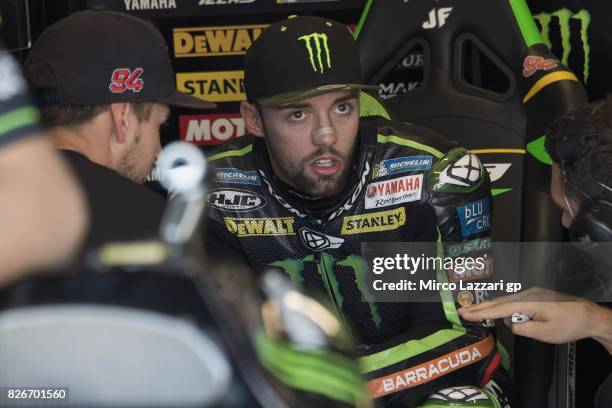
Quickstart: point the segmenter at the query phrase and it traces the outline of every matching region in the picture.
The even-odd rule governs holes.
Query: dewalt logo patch
[[[348,235],[364,233],[385,231],[394,230],[405,224],[406,219],[405,208],[401,207],[393,210],[376,212],[365,214],[344,217],[341,232],[342,235]]]
[[[174,54],[176,58],[193,57],[224,56],[239,55],[243,55],[252,44],[269,24],[259,24],[257,25],[221,26],[211,27],[201,27],[179,28],[173,29],[173,38]]]
[[[209,72],[176,73],[177,90],[207,101],[218,102],[227,102],[242,101],[246,100],[244,89],[244,71],[213,71]]]
[[[238,237],[259,236],[295,235],[294,226],[295,219],[291,217],[269,218],[241,218],[223,217],[227,230]]]

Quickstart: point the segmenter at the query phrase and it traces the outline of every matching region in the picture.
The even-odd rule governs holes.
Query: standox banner
[[[177,73],[176,76],[177,89],[183,92],[201,99],[213,102],[234,102],[247,100],[244,89],[244,71],[223,71],[197,72]]]

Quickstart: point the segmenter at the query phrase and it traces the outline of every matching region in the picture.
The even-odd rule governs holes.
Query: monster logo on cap
[[[323,62],[323,58],[325,58],[327,65],[326,63],[328,69],[331,69],[331,62],[330,53],[327,40],[327,35],[323,33],[312,33],[312,34],[299,37],[298,39],[305,41],[305,44],[308,51],[310,62],[314,72],[317,72],[317,65],[315,62],[313,48],[311,45],[311,40],[314,45],[316,49],[316,53],[318,65],[320,70],[319,72],[323,75],[324,67]],[[322,52],[322,47],[326,53],[324,54]]]

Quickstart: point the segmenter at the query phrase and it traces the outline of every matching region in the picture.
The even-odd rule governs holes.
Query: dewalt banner
[[[202,27],[178,28],[173,28],[173,44],[174,56],[178,58],[193,57],[227,56],[236,55],[243,55],[246,51],[269,24],[258,24],[256,25],[246,25],[224,26]]]

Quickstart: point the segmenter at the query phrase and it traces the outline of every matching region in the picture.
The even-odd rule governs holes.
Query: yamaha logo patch
[[[421,199],[423,180],[423,174],[417,174],[370,184],[367,188],[367,192],[365,200],[365,208],[369,209],[385,207],[402,203],[417,201]]]
[[[345,239],[330,236],[318,232],[304,227],[299,230],[299,233],[304,245],[311,250],[320,251],[328,249],[336,249],[340,247],[343,243]]]

